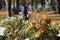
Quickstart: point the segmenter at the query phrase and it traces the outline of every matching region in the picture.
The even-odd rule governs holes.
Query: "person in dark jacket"
[[[13,7],[13,12],[14,14],[18,14],[18,9],[15,7]]]
[[[41,5],[45,5],[45,0],[40,0],[41,4]]]
[[[28,19],[27,14],[28,14],[26,5],[25,4],[24,2],[22,5],[22,15],[25,19],[26,21]]]
[[[46,5],[45,0],[40,0],[43,11],[44,11],[45,5]]]

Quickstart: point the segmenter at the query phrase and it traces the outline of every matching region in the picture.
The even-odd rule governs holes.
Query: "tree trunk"
[[[17,15],[18,13],[19,15],[19,0],[16,0],[16,7],[18,11]]]
[[[58,0],[58,12],[60,15],[60,0]]]
[[[12,17],[11,8],[11,0],[7,0],[8,2],[8,16],[11,17]]]

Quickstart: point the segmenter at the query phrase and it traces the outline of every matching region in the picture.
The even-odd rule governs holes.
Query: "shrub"
[[[55,28],[55,24],[52,22],[51,18],[47,17],[49,16],[42,15],[42,16],[38,14],[34,14],[32,15],[31,15],[29,20],[27,21],[26,21],[21,18],[22,19],[17,19],[9,20],[6,22],[2,23],[2,27],[3,26],[7,28],[4,35],[7,37],[7,40],[22,40],[28,37],[32,40],[36,39],[37,40],[55,40],[55,36],[58,34],[58,30]]]

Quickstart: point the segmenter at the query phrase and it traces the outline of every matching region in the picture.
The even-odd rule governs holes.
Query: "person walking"
[[[26,3],[22,3],[22,15],[25,20],[28,20],[27,14],[28,14],[26,5],[24,4]]]
[[[45,4],[45,0],[40,0],[42,9],[44,11],[46,3]]]

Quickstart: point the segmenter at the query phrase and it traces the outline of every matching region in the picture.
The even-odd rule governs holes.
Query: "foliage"
[[[29,20],[25,21],[27,20],[23,20],[23,18],[17,19],[12,19],[14,20],[8,19],[10,20],[4,22],[4,24],[3,22],[1,26],[6,27],[7,28],[4,34],[4,36],[8,37],[5,39],[7,40],[22,40],[28,37],[32,40],[36,39],[37,40],[55,40],[55,36],[58,34],[58,30],[56,29],[56,25],[53,21],[52,23],[52,19],[47,16],[43,15],[42,16],[38,14],[34,14],[30,16]]]
[[[55,25],[54,22],[52,22],[51,18],[48,17],[48,16],[42,15],[41,17],[39,14],[35,14],[35,15],[33,15],[30,19],[27,24],[28,25],[26,29],[26,32],[25,32],[26,33],[26,37],[32,38],[31,39],[36,39],[36,40],[55,40],[55,36],[58,34],[58,30],[55,28]],[[35,16],[36,15],[36,16]],[[26,26],[25,27],[26,27]]]
[[[0,34],[0,40],[4,40],[8,37],[4,36],[1,36]]]
[[[4,36],[8,37],[7,38],[7,40],[13,40],[18,37],[19,37],[19,32],[23,26],[22,20],[23,21],[25,21],[21,18],[17,19],[9,19],[8,21],[4,21],[1,26],[8,28],[5,30]]]

